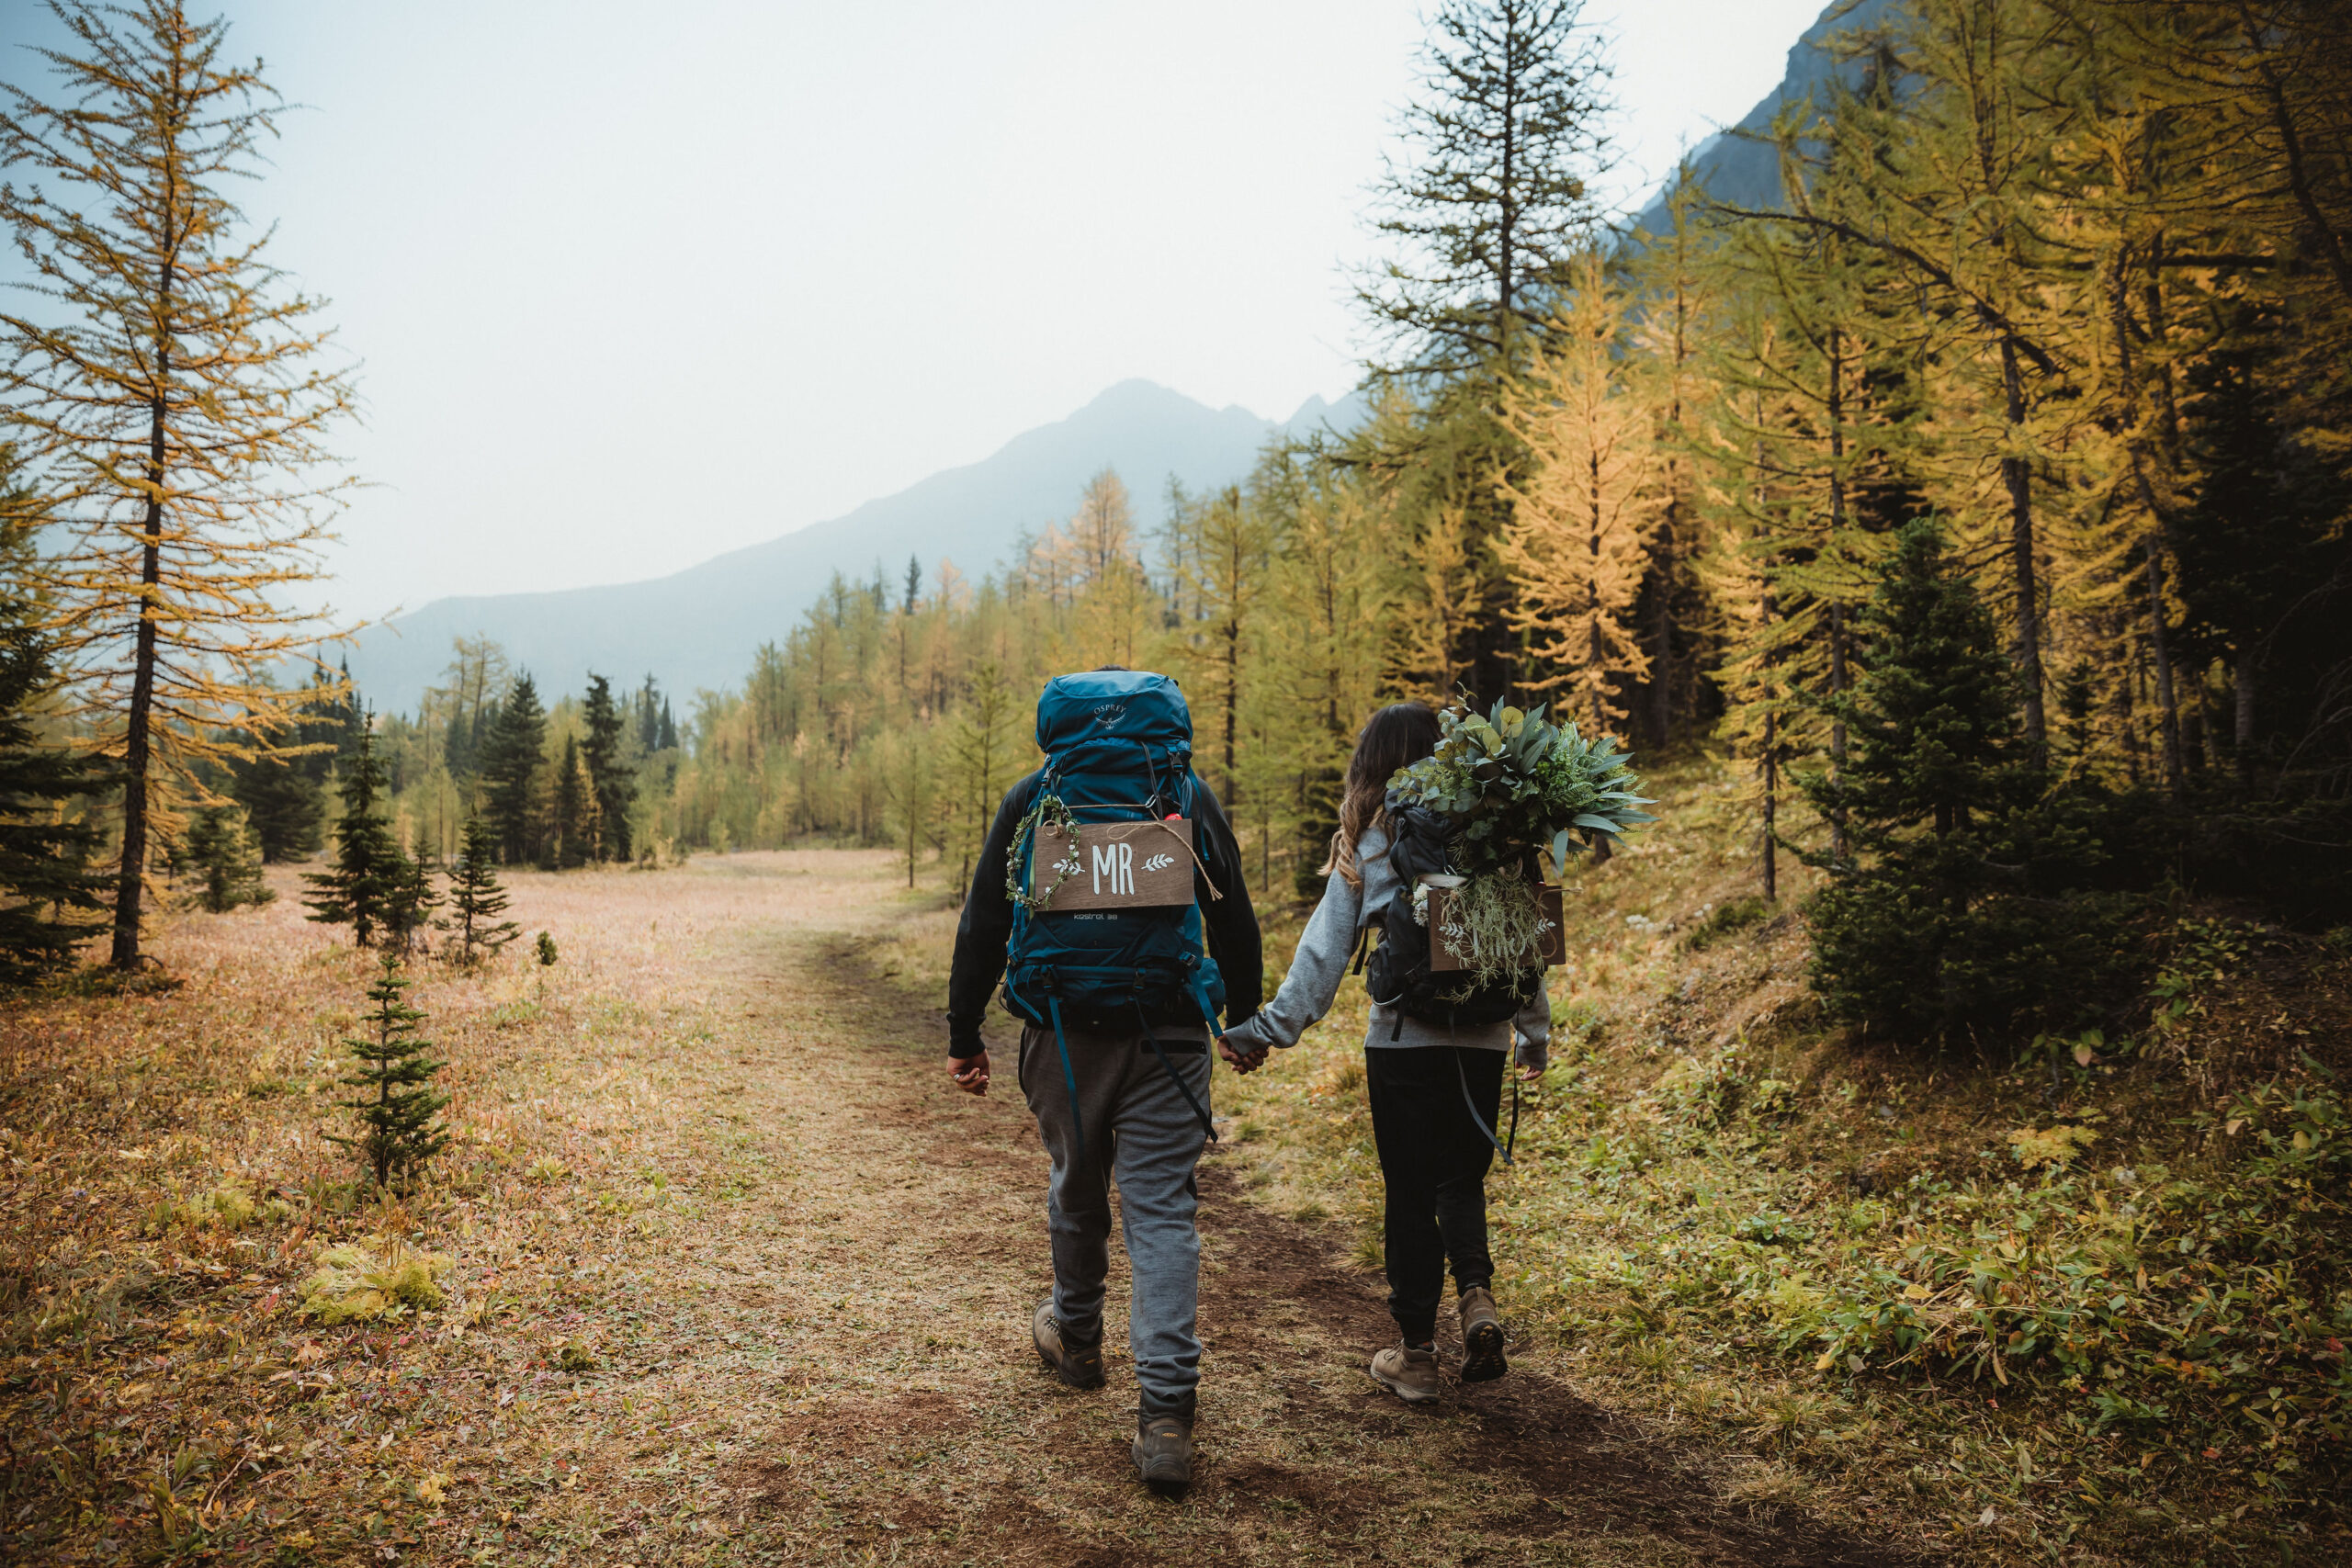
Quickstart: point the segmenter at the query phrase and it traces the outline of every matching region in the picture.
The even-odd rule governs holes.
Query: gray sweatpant
[[[1194,1172],[1206,1136],[1174,1081],[1140,1033],[1066,1035],[1085,1138],[1081,1166],[1062,1063],[1052,1030],[1027,1027],[1022,1037],[1018,1078],[1051,1160],[1049,1225],[1055,1278],[1054,1310],[1066,1336],[1080,1342],[1101,1337],[1110,1224],[1109,1182],[1115,1177],[1132,1283],[1128,1334],[1145,1416],[1193,1416],[1201,1355],[1196,1325],[1199,1263]],[[1204,1109],[1209,1106],[1211,1061],[1201,1029],[1158,1031],[1164,1050]]]

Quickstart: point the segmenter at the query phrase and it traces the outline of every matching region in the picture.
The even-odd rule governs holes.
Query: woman
[[[1514,1020],[1450,1030],[1397,1016],[1374,998],[1365,1045],[1366,1082],[1385,1193],[1385,1246],[1390,1307],[1401,1341],[1372,1358],[1371,1376],[1411,1404],[1437,1399],[1441,1382],[1433,1335],[1449,1258],[1454,1276],[1465,1352],[1460,1375],[1467,1382],[1505,1374],[1504,1335],[1489,1288],[1494,1270],[1487,1246],[1484,1181],[1489,1164],[1505,1060],[1516,1033],[1518,1069],[1532,1081],[1547,1066],[1549,1002],[1541,989]],[[1329,881],[1276,997],[1255,1015],[1227,1032],[1220,1047],[1237,1068],[1252,1070],[1270,1047],[1288,1047],[1329,1010],[1363,928],[1379,924],[1390,900],[1403,892],[1389,861],[1384,793],[1394,772],[1433,753],[1441,734],[1437,715],[1423,704],[1383,707],[1364,725],[1346,775],[1339,824],[1324,872]]]

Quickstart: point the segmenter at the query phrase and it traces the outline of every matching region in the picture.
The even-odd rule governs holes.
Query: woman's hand
[[[1519,1075],[1522,1081],[1532,1083],[1542,1079],[1547,1069],[1546,1066],[1530,1065],[1521,1065],[1518,1069]]]
[[[1246,1074],[1253,1071],[1265,1062],[1269,1047],[1262,1043],[1259,1044],[1253,1053],[1243,1054],[1237,1051],[1225,1035],[1220,1034],[1216,1041],[1218,1053],[1237,1072]]]
[[[978,1097],[986,1094],[989,1078],[989,1061],[988,1052],[984,1049],[968,1057],[961,1058],[950,1056],[948,1066],[951,1077],[956,1088]]]

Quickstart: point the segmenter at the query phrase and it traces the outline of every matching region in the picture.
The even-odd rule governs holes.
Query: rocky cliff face
[[[1781,195],[1777,152],[1769,142],[1753,139],[1767,133],[1784,107],[1800,104],[1829,82],[1839,69],[1828,45],[1840,33],[1861,32],[1889,25],[1900,7],[1901,0],[1835,0],[1789,50],[1787,71],[1781,84],[1734,125],[1706,140],[1690,155],[1693,175],[1711,197],[1726,204],[1752,208],[1779,207]],[[1633,221],[1636,231],[1658,232],[1667,223],[1666,192],[1663,188]]]

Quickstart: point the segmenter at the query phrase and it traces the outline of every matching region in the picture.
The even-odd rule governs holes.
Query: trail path
[[[1134,1396],[1124,1352],[1124,1263],[1114,1262],[1108,1390],[1062,1390],[1038,1365],[1027,1343],[1027,1314],[1049,1283],[1042,1213],[1046,1163],[1008,1069],[984,1101],[951,1093],[938,1066],[942,1022],[870,971],[898,904],[871,873],[843,876],[795,924],[736,921],[703,954],[717,973],[707,1027],[674,1063],[688,1113],[675,1147],[706,1180],[743,1184],[745,1200],[660,1247],[680,1311],[600,1371],[583,1422],[620,1393],[639,1419],[577,1434],[594,1460],[582,1478],[579,1545],[608,1562],[673,1560],[700,1537],[713,1560],[1097,1565],[1176,1561],[1235,1562],[1866,1564],[1895,1561],[1868,1544],[1788,1517],[1764,1521],[1720,1502],[1712,1484],[1578,1395],[1532,1354],[1501,1383],[1454,1391],[1435,1411],[1411,1411],[1369,1384],[1362,1362],[1390,1331],[1376,1276],[1343,1261],[1337,1236],[1249,1205],[1221,1154],[1202,1168],[1204,1381],[1198,1483],[1182,1502],[1155,1500],[1136,1483],[1126,1455]]]

